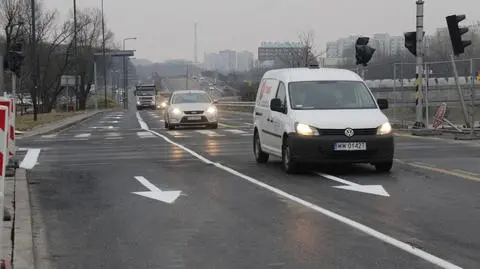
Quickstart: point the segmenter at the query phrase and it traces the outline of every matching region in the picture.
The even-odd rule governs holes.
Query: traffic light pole
[[[424,0],[418,0],[416,3],[417,7],[416,14],[417,12],[416,21],[416,54],[417,76],[418,74],[417,83],[417,93],[416,116],[416,121],[413,127],[419,129],[421,128],[425,128],[425,125],[423,121],[423,77],[424,73],[423,68],[423,56],[424,52],[423,47],[423,32],[424,10]]]
[[[457,87],[458,92],[462,110],[464,118],[464,120],[467,126],[471,125],[470,124],[469,122],[467,110],[463,94],[463,92],[460,85],[458,77],[458,73],[453,53],[451,56],[452,67],[453,67],[455,83]]]

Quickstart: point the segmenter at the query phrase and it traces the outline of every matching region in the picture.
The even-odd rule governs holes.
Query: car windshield
[[[189,103],[209,103],[212,101],[206,93],[183,93],[181,94],[176,94],[174,95],[172,100],[172,104]]]
[[[372,109],[377,108],[376,103],[369,90],[362,82],[356,81],[303,81],[301,82],[293,82],[289,83],[289,92],[291,108],[297,110],[333,109]]]

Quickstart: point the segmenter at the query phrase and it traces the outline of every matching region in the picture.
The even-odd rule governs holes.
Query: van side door
[[[262,148],[266,151],[271,151],[272,147],[273,139],[273,127],[271,122],[271,118],[270,103],[274,96],[276,92],[275,90],[278,86],[278,81],[274,79],[264,79],[261,83],[257,95],[257,100],[255,109],[254,113],[254,117],[255,125],[257,126]]]
[[[282,142],[282,137],[285,130],[285,127],[288,122],[288,110],[287,99],[286,84],[279,80],[279,84],[274,98],[280,99],[282,103],[282,111],[272,111],[271,118],[271,122],[276,139],[273,140],[272,146],[275,150],[281,152]]]

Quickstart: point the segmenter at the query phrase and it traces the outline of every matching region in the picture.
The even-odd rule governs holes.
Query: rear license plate
[[[340,143],[336,143],[334,149],[336,151],[362,151],[366,150],[366,142],[338,142]]]
[[[201,120],[201,117],[199,116],[190,116],[192,117],[187,117],[188,120]]]

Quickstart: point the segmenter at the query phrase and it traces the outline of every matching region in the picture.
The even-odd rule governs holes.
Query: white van
[[[376,100],[364,81],[355,73],[347,70],[322,68],[318,69],[301,68],[271,70],[265,73],[259,86],[253,115],[254,119],[254,152],[257,163],[266,163],[270,155],[281,157],[283,169],[288,173],[292,173],[296,171],[300,163],[369,163],[374,165],[378,172],[388,172],[392,167],[394,152],[394,140],[391,126],[388,119],[380,109],[388,109],[388,101],[384,99]]]

